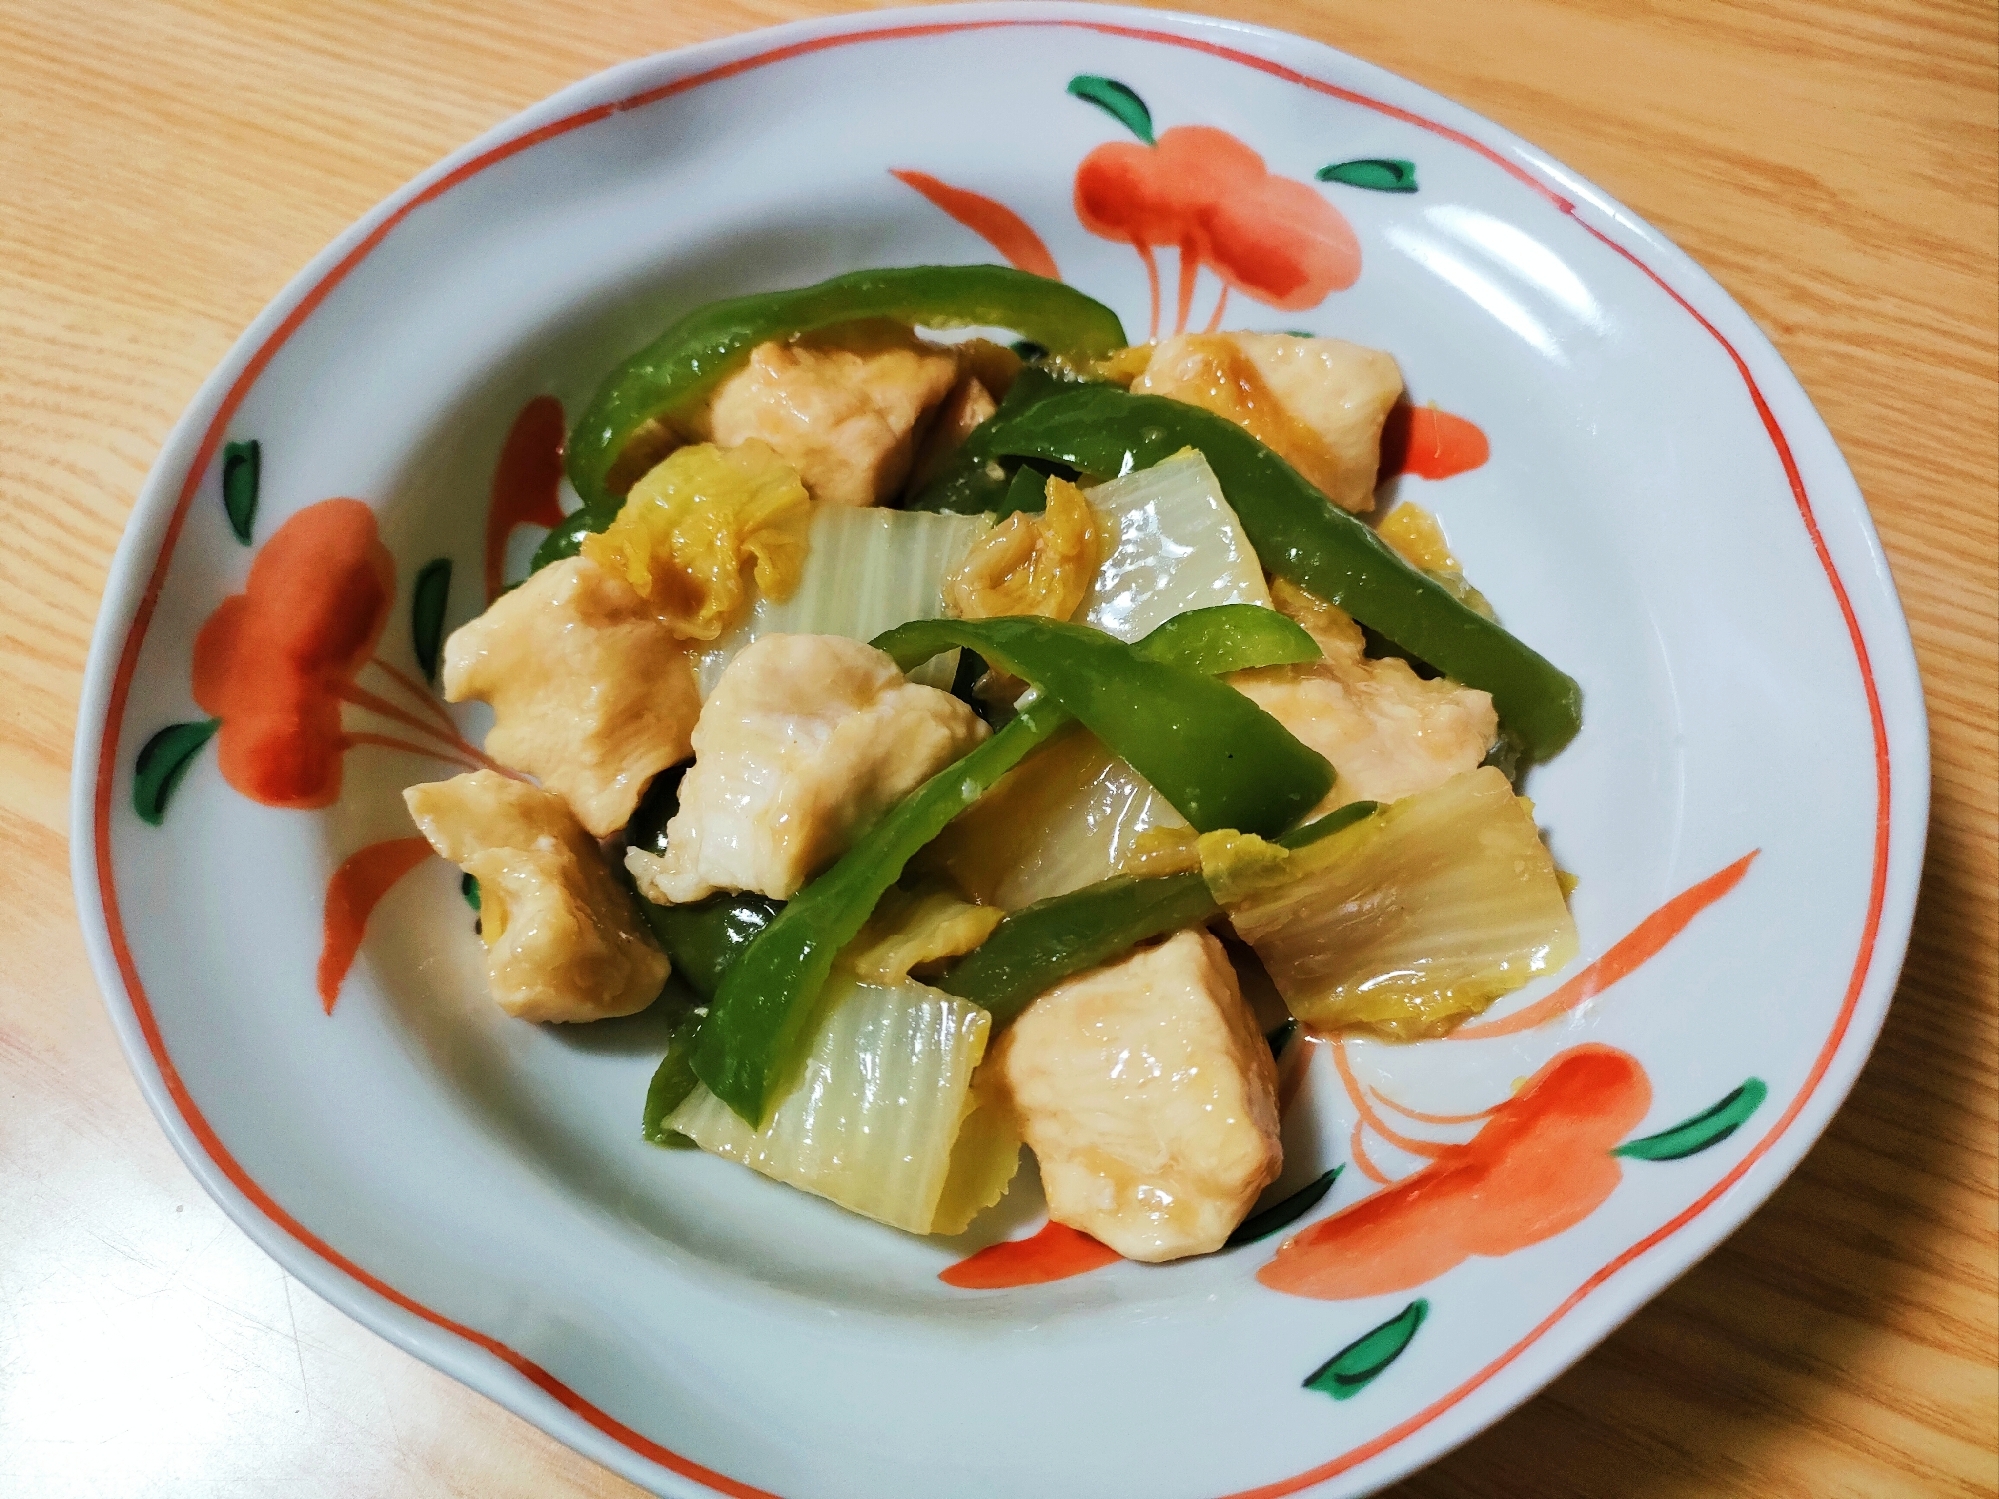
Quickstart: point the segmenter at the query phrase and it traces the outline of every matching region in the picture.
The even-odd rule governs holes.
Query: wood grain
[[[181,0],[60,5],[0,2],[0,652],[0,1430],[0,1491],[45,1495],[629,1495],[628,1486],[332,1312],[247,1243],[176,1162],[120,1059],[82,953],[66,875],[68,765],[83,659],[110,555],[142,477],[172,421],[247,321],[326,240],[409,176],[527,103],[618,59],[836,7],[800,0],[294,4]],[[1935,810],[1913,946],[1886,1032],[1848,1104],[1796,1175],[1743,1229],[1542,1396],[1397,1490],[1406,1496],[1973,1495],[1999,1492],[1995,1340],[1999,996],[1995,475],[1999,475],[1999,171],[1995,10],[1986,0],[1517,0],[1502,8],[1472,0],[1212,0],[1226,14],[1316,36],[1461,99],[1588,175],[1677,239],[1768,329],[1830,423],[1870,500],[1911,619],[1933,719]]]

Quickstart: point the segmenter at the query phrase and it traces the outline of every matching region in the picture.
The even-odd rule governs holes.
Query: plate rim
[[[316,254],[255,317],[177,419],[139,491],[106,579],[80,692],[71,786],[71,877],[86,949],[128,1065],[171,1144],[210,1196],[281,1267],[363,1325],[619,1474],[659,1492],[776,1498],[685,1457],[619,1422],[500,1341],[424,1307],[345,1257],[284,1210],[239,1165],[202,1115],[167,1054],[117,914],[108,837],[123,705],[180,530],[232,412],[295,328],[410,213],[493,164],[575,129],[786,58],[874,41],[1000,29],[1079,28],[1202,52],[1374,110],[1469,148],[1535,191],[1637,269],[1706,329],[1732,358],[1782,463],[1812,544],[1842,614],[1867,698],[1876,769],[1876,827],[1867,917],[1841,1009],[1799,1093],[1737,1163],[1693,1203],[1601,1267],[1505,1354],[1403,1422],[1303,1473],[1224,1497],[1237,1499],[1304,1492],[1381,1457],[1364,1491],[1391,1483],[1491,1425],[1545,1387],[1747,1219],[1794,1169],[1826,1128],[1870,1055],[1898,980],[1920,882],[1929,795],[1927,715],[1909,628],[1872,517],[1830,430],[1776,348],[1739,303],[1673,241],[1583,177],[1477,112],[1360,58],[1295,33],[1193,13],[1050,0],[987,2],[814,17],[628,60],[573,83],[498,124],[389,195]],[[1857,594],[1872,616],[1865,629],[1817,518],[1818,505],[1852,529]],[[1465,1417],[1463,1404],[1530,1350],[1539,1366]],[[1419,102],[1422,114],[1306,70],[1312,65]],[[1893,719],[1883,702],[1883,682],[1900,691]],[[1569,1316],[1592,1297],[1588,1318]]]

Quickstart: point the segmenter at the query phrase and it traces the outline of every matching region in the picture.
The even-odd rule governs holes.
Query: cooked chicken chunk
[[[1384,420],[1404,389],[1399,369],[1392,355],[1339,340],[1276,334],[1185,334],[1160,342],[1131,391],[1172,397],[1228,417],[1277,452],[1340,506],[1355,513],[1371,510]]]
[[[889,656],[864,643],[829,635],[771,634],[755,639],[729,664],[711,695],[692,736],[696,759],[681,783],[678,814],[669,822],[664,855],[633,850],[626,861],[644,895],[668,904],[694,901],[718,890],[754,891],[785,900],[845,851],[883,812],[986,736],[986,726],[961,702],[946,692],[908,682]]]
[[[772,341],[756,347],[746,365],[717,385],[703,423],[708,439],[725,448],[756,438],[766,443],[798,471],[813,499],[823,503],[865,507],[893,495],[910,471],[916,432],[923,417],[947,395],[959,377],[959,359],[952,351],[923,343],[900,324],[868,320],[789,341]]]
[[[1282,1163],[1274,1065],[1220,942],[1203,930],[1192,930],[1041,994],[1002,1036],[988,1062],[1010,1095],[1024,1137],[1037,1157],[1052,1218],[1093,1235],[1129,1259],[1156,1262],[1218,1250],[1279,1172]]]
[[[968,372],[962,375],[937,409],[911,473],[912,486],[921,485],[941,471],[968,435],[997,411],[997,401],[977,375]]]
[[[1325,659],[1313,663],[1236,672],[1227,680],[1277,719],[1301,742],[1328,758],[1337,773],[1334,787],[1313,815],[1359,800],[1391,801],[1432,788],[1482,763],[1497,735],[1497,717],[1488,693],[1442,678],[1421,680],[1405,660],[1366,658],[1362,628],[1340,610],[1281,585],[1272,591],[1279,608],[1304,626],[1321,646]]]
[[[580,1022],[636,1013],[656,999],[669,973],[669,961],[645,930],[631,898],[561,797],[494,772],[482,771],[406,789],[405,801],[420,830],[440,855],[459,865],[479,882],[481,930],[487,949],[489,987],[498,1003],[512,1016],[535,1021]]]
[[[627,823],[650,777],[687,756],[700,705],[694,672],[683,645],[626,581],[580,555],[545,568],[449,637],[442,679],[448,700],[483,699],[492,705],[496,720],[484,747],[501,764],[532,774],[566,801],[591,835],[605,837]]]

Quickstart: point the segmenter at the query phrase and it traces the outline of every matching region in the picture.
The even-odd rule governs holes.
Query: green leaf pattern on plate
[[[411,606],[411,624],[413,651],[426,680],[435,683],[443,632],[443,622],[448,601],[453,563],[447,558],[437,558],[426,564],[419,572],[414,583]]]
[[[220,718],[173,724],[154,733],[141,749],[136,759],[133,798],[134,810],[142,820],[156,827],[162,825],[167,805],[195,756],[221,726]]]
[[[257,439],[225,444],[222,474],[223,503],[231,529],[239,542],[247,546],[251,543],[260,490],[261,446]]]
[[[1724,1141],[1759,1108],[1767,1096],[1767,1084],[1753,1076],[1709,1108],[1664,1131],[1620,1144],[1611,1153],[1616,1156],[1652,1161],[1673,1161],[1696,1154]]]
[[[1388,1368],[1408,1346],[1428,1314],[1428,1301],[1419,1297],[1390,1319],[1343,1348],[1304,1380],[1303,1387],[1329,1395],[1337,1401],[1351,1398]]]
[[[1267,1237],[1300,1218],[1313,1209],[1329,1192],[1343,1167],[1336,1164],[1310,1183],[1272,1206],[1245,1219],[1226,1241],[1226,1247],[1237,1247]]]
[[[1148,107],[1137,93],[1121,82],[1096,75],[1079,74],[1072,78],[1067,86],[1067,92],[1106,111],[1148,145],[1156,144],[1152,121]]]
[[[1395,193],[1415,193],[1418,189],[1415,163],[1403,159],[1365,158],[1327,165],[1316,173],[1317,180],[1375,191]]]

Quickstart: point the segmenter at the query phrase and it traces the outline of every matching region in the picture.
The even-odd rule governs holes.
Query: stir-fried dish
[[[1382,429],[1404,386],[1390,354],[1302,334],[1203,333],[1131,347],[1111,311],[1062,284],[994,266],[872,271],[694,310],[611,375],[572,432],[565,462],[582,505],[541,546],[533,573],[447,642],[445,693],[492,706],[487,752],[501,766],[406,793],[423,835],[477,882],[492,996],[521,1019],[577,1022],[671,1006],[671,1039],[642,1106],[648,1140],[699,1147],[912,1233],[956,1233],[1001,1197],[1030,1146],[1054,1217],[1135,1260],[1160,1261],[1218,1250],[1281,1171],[1277,1069],[1267,1031],[1435,1037],[1575,953],[1564,883],[1512,778],[1565,745],[1581,722],[1576,684],[1502,627],[1417,509],[1372,526]]]

